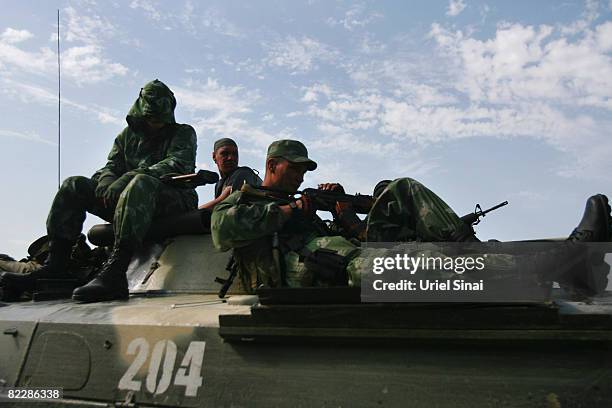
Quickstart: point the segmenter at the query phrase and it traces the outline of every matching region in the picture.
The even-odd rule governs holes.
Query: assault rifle
[[[228,279],[225,279],[218,277],[215,278],[215,282],[221,284],[222,286],[218,294],[219,298],[224,298],[227,292],[231,287],[236,276],[238,272],[238,266],[236,262],[233,253],[227,264],[226,269],[229,273]]]
[[[503,202],[483,211],[481,208],[480,204],[477,204],[474,212],[463,216],[461,219],[468,225],[472,226],[477,225],[481,221],[481,217],[484,217],[488,213],[507,205],[508,205],[508,200]]]
[[[311,188],[307,188],[301,191],[297,191],[292,195],[264,187],[254,187],[246,184],[242,187],[241,191],[258,196],[288,203],[294,200],[304,196],[308,197],[316,210],[327,211],[333,212],[335,210],[336,202],[343,202],[351,204],[356,212],[362,214],[367,214],[371,208],[375,200],[372,196],[359,194],[352,195],[341,193]]]
[[[219,179],[219,175],[215,172],[207,170],[200,170],[196,173],[189,174],[183,175],[169,175],[163,176],[159,179],[164,183],[178,187],[189,188],[194,188],[201,185],[212,184],[216,183]]]
[[[351,203],[356,212],[362,214],[368,214],[375,200],[373,196],[358,194],[353,195],[311,188],[298,191],[292,196],[282,192],[262,187],[253,187],[245,184],[241,191],[260,196],[288,203],[295,199],[295,195],[304,196],[308,196],[311,200],[316,210],[329,211],[333,211],[337,202],[344,202]],[[477,225],[486,214],[509,204],[507,200],[484,211],[478,203],[474,212],[462,216],[461,219],[468,225]]]
[[[296,193],[308,197],[311,201],[317,210],[334,212],[337,202],[342,202],[351,204],[356,213],[363,214],[368,214],[375,200],[371,195],[363,195],[358,193],[354,195],[311,188],[307,188]]]

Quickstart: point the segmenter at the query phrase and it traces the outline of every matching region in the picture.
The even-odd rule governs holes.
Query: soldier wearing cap
[[[220,179],[215,186],[215,198],[209,202],[200,206],[199,209],[212,209],[217,204],[225,199],[234,191],[238,191],[244,183],[254,186],[260,186],[262,181],[256,172],[249,167],[243,166],[238,167],[239,159],[238,146],[234,140],[229,138],[223,138],[216,141],[213,149],[212,158],[217,166],[220,175]]]
[[[318,226],[316,215],[307,196],[296,200],[292,197],[301,184],[305,173],[316,169],[317,164],[309,158],[306,147],[297,140],[280,140],[271,144],[267,153],[265,177],[260,190],[245,188],[232,194],[213,210],[211,225],[213,243],[217,249],[224,251],[233,249],[242,285],[246,291],[252,292],[261,285],[272,287],[286,286],[293,287],[320,285],[360,285],[360,259],[368,253],[344,237],[331,234]],[[477,241],[472,231],[442,199],[418,181],[408,178],[402,178],[391,181],[385,180],[376,187],[377,199],[368,215],[364,236],[369,241]],[[570,237],[569,241],[594,241],[607,240],[609,236],[609,207],[605,196],[599,195],[590,198],[582,221]],[[339,189],[339,184],[321,184],[322,189]]]
[[[267,154],[265,175],[261,190],[244,189],[233,193],[223,202],[217,205],[212,213],[211,230],[214,246],[223,252],[233,248],[243,288],[250,292],[262,284],[270,287],[287,286],[295,287],[322,284],[358,284],[357,262],[352,262],[360,252],[360,248],[343,236],[333,235],[321,228],[308,197],[293,200],[292,196],[302,183],[305,172],[317,169],[317,164],[309,158],[306,147],[297,140],[279,140],[270,145]],[[413,179],[400,179],[387,187],[411,196],[410,212],[421,215],[421,221],[413,227],[422,239],[434,241],[459,240],[452,235],[464,230],[464,225],[459,218],[438,196]],[[394,230],[398,237],[409,232],[410,222],[404,221],[400,227]]]

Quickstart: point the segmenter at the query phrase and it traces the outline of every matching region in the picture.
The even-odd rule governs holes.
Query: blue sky
[[[567,236],[580,219],[586,197],[595,193],[612,194],[612,1],[524,1],[502,2],[464,0],[359,2],[337,1],[178,1],[129,0],[123,1],[5,1],[0,19],[0,143],[2,147],[1,172],[0,251],[23,257],[28,243],[45,232],[45,217],[57,187],[56,10],[61,9],[62,74],[62,179],[70,175],[90,175],[103,164],[116,134],[125,126],[124,117],[143,84],[157,78],[167,83],[178,97],[177,121],[193,125],[198,134],[198,167],[214,169],[210,156],[213,141],[224,136],[235,138],[240,144],[241,163],[262,170],[266,146],[275,139],[294,138],[304,141],[320,168],[306,177],[305,187],[332,180],[342,183],[349,192],[370,193],[377,180],[406,176],[419,179],[442,197],[462,216],[478,202],[487,207],[507,199],[511,204],[485,219],[477,228],[478,236],[503,240]],[[211,199],[212,188],[199,188],[200,203]],[[86,225],[97,222],[92,216]]]

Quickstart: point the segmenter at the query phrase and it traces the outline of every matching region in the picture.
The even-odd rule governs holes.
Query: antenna
[[[61,169],[60,165],[61,161],[61,76],[60,53],[60,11],[58,8],[57,13],[57,54],[58,76],[58,149],[57,153],[58,157],[57,164],[58,165],[57,172],[57,181],[58,189],[59,191],[61,179]]]

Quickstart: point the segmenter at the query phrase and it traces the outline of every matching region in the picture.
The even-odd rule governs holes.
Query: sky
[[[340,182],[348,192],[370,194],[377,180],[410,177],[419,180],[444,199],[460,216],[472,211],[477,202],[486,208],[508,199],[509,205],[486,217],[475,229],[481,239],[513,240],[567,236],[580,220],[586,199],[595,193],[612,194],[612,0],[512,2],[463,0],[415,1],[159,1],[151,0],[101,1],[3,1],[0,17],[0,186],[0,252],[22,258],[30,241],[45,234],[45,219],[57,188],[58,146],[57,90],[57,13],[60,9],[61,71],[61,176],[90,175],[103,166],[115,136],[126,126],[125,116],[143,84],[157,78],[169,85],[177,99],[176,121],[194,126],[198,136],[198,168],[215,170],[211,155],[214,139],[232,137],[240,145],[241,163],[262,171],[267,147],[272,141],[285,138],[301,139],[320,168],[305,177],[304,188],[323,182]],[[199,187],[200,204],[212,199],[212,187]],[[89,215],[85,228],[101,221]]]

